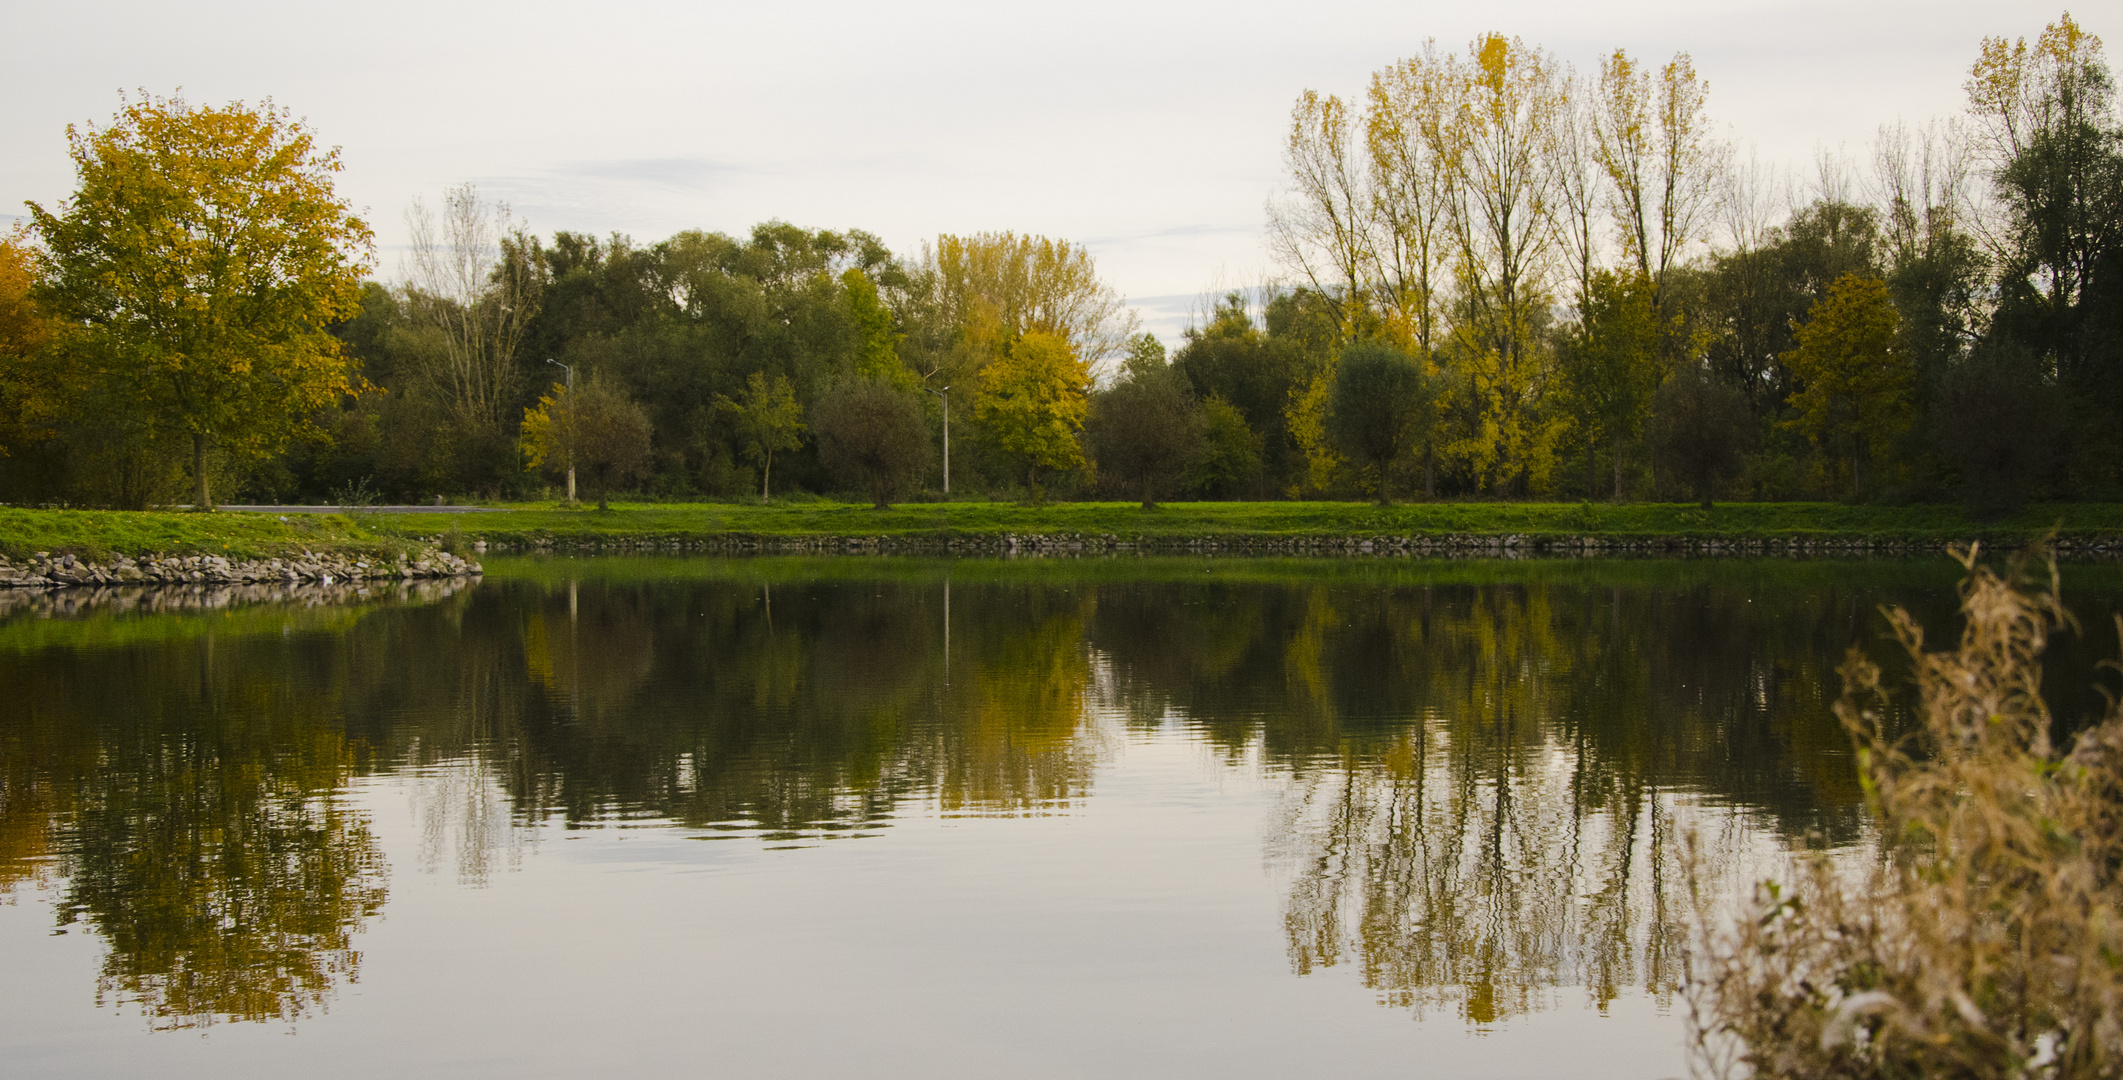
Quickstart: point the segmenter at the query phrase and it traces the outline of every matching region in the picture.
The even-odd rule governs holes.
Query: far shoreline
[[[1909,555],[1977,542],[1992,550],[2022,548],[2050,534],[2060,558],[2123,556],[2123,503],[2040,504],[1988,520],[1951,505],[1851,505],[1835,503],[1723,503],[1710,508],[1676,503],[1413,502],[1390,505],[1315,502],[1167,503],[1147,510],[1134,503],[907,502],[881,511],[866,504],[798,496],[770,502],[615,502],[609,510],[553,503],[369,507],[231,506],[212,512],[0,508],[0,556],[17,560],[66,555],[101,566],[127,559],[209,556],[255,561],[325,555],[397,562],[505,551],[1052,555],[1074,553],[1483,556],[1676,556]]]

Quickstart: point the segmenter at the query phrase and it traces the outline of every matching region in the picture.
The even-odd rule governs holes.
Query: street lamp
[[[571,505],[576,502],[576,479],[573,458],[573,445],[576,438],[575,407],[572,389],[573,379],[573,366],[548,358],[546,362],[563,368],[566,373],[567,401],[566,468],[567,502]]]
[[[947,385],[940,390],[932,388],[923,388],[929,392],[938,395],[942,401],[943,411],[943,493],[948,497],[949,489],[949,392],[951,387]]]

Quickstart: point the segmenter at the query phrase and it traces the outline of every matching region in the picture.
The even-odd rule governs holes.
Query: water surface
[[[1846,742],[1831,714],[1836,666],[1853,643],[1884,654],[1879,604],[1904,603],[1948,633],[1956,568],[1936,563],[758,559],[491,560],[485,582],[289,593],[163,589],[0,601],[0,1055],[23,1074],[572,1076],[652,1069],[721,1075],[1030,1076],[1670,1076],[1682,1072],[1679,989],[1690,916],[1683,837],[1694,836],[1709,891],[1730,897],[1799,847],[1863,850],[1870,837]],[[2097,707],[2089,657],[2114,654],[2114,572],[2067,569],[2067,597],[2090,629],[2051,665],[2063,724]]]

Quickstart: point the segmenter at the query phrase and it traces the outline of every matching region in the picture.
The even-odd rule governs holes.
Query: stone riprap
[[[183,555],[120,557],[94,562],[74,555],[40,552],[23,561],[0,557],[0,588],[48,588],[78,586],[277,583],[282,584],[314,583],[322,585],[384,579],[401,580],[468,577],[481,574],[481,565],[440,550],[429,550],[410,557],[316,553],[307,552],[277,558],[238,560],[216,555]]]
[[[1949,540],[1811,535],[1758,537],[1502,534],[1335,536],[1230,535],[1186,537],[1075,533],[970,535],[784,536],[738,534],[537,538],[516,542],[494,539],[480,544],[476,550],[547,552],[774,554],[955,554],[1020,556],[1095,554],[1187,554],[1529,558],[1644,556],[1849,557],[1928,554],[1947,550]],[[2053,548],[2061,558],[2106,559],[2123,556],[2123,537],[2058,537]],[[1988,542],[1985,549],[2018,546]]]

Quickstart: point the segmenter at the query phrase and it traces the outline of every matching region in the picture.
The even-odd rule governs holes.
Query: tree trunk
[[[1596,466],[1596,454],[1597,440],[1588,429],[1587,436],[1587,462],[1588,476],[1586,498],[1588,502],[1596,492],[1598,472]]]
[[[1619,431],[1614,434],[1613,461],[1614,485],[1613,498],[1616,503],[1622,502],[1622,437]]]
[[[762,500],[763,504],[769,497],[769,489],[771,465],[771,452],[763,456],[762,473]]]
[[[1426,451],[1425,462],[1425,499],[1435,499],[1434,473],[1434,463],[1435,457],[1434,450]]]
[[[210,493],[207,466],[208,435],[201,433],[193,433],[194,510],[213,510],[213,506]]]

